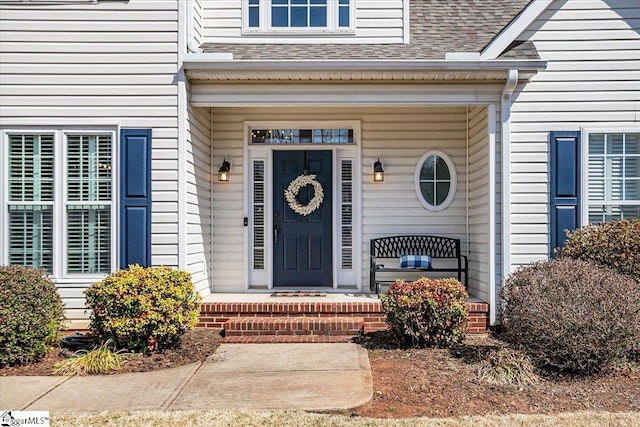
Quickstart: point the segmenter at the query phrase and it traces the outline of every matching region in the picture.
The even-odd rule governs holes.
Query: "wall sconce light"
[[[373,181],[376,182],[383,182],[384,180],[384,171],[383,166],[379,158],[378,159],[374,164],[373,167]]]
[[[218,181],[223,182],[228,182],[229,180],[230,170],[231,166],[229,162],[225,158],[222,163],[221,167],[219,168],[218,175]]]

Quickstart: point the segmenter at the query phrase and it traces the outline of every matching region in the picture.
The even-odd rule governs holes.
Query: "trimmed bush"
[[[555,260],[538,262],[515,272],[504,282],[500,294],[502,301],[501,318],[504,329],[504,338],[529,354],[534,362],[542,367],[584,374],[591,374],[599,371],[613,361],[631,354],[640,342],[640,296],[635,281],[608,269],[595,266],[584,261],[563,258]]]
[[[153,267],[145,268],[133,264],[128,270],[120,270],[93,285],[85,291],[87,305],[92,311],[89,329],[100,339],[104,341],[111,339],[118,348],[136,352],[159,352],[177,345],[182,334],[198,322],[200,296],[194,287],[189,273],[165,267]]]
[[[55,286],[48,276],[45,270],[37,270],[27,267],[15,265],[0,267],[0,366],[23,364],[38,361],[47,351],[50,347],[59,341],[61,331],[65,325],[64,306]]]
[[[561,257],[565,257],[583,260],[612,269],[621,274],[631,277],[640,283],[640,218],[631,220],[621,220],[593,225],[589,225],[568,233],[567,238],[560,252]]]
[[[413,282],[397,281],[389,287],[388,293],[381,295],[382,306],[385,313],[392,332],[403,344],[415,347],[447,347],[463,340],[466,333],[466,324],[468,315],[466,303],[468,295],[463,285],[457,279],[429,279],[423,277]]]

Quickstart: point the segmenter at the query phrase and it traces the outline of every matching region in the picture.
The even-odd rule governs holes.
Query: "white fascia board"
[[[85,4],[97,4],[99,0],[0,0],[0,4],[15,5],[31,5],[35,6],[40,5],[62,5]]]
[[[491,60],[495,59],[523,32],[538,18],[538,16],[550,6],[553,0],[534,0],[527,5],[523,11],[500,32],[483,50],[480,56],[482,60]]]
[[[196,54],[190,53],[184,55],[183,63],[186,70],[236,71],[244,71],[255,70],[264,72],[269,71],[383,71],[387,72],[398,71],[416,71],[439,70],[446,71],[465,70],[494,71],[514,69],[525,70],[542,70],[546,68],[547,62],[540,60],[495,60],[491,61],[481,60],[377,60],[373,61],[363,60],[346,61],[318,60],[237,60],[213,59],[206,57],[210,54]]]
[[[477,61],[480,60],[480,53],[476,52],[447,52],[445,55],[445,59],[448,60],[454,61],[459,60],[473,60]]]
[[[190,52],[184,55],[185,61],[196,62],[219,62],[217,61],[229,62],[233,61],[233,53],[221,52],[205,52],[207,53],[199,52]]]

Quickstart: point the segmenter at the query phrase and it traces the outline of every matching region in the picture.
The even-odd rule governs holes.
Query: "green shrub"
[[[440,347],[446,347],[462,341],[466,332],[466,323],[468,315],[466,303],[468,295],[461,283],[455,279],[429,279],[423,277],[413,282],[397,281],[389,287],[388,293],[381,295],[382,306],[393,334],[405,344],[417,347],[435,346]]]
[[[93,350],[79,350],[74,353],[73,357],[54,364],[54,374],[59,375],[95,375],[106,374],[121,370],[124,362],[124,358],[119,350],[115,352],[112,340],[108,340],[104,343]]]
[[[500,294],[502,302],[501,318],[504,329],[503,337],[529,354],[534,362],[542,367],[585,374],[598,372],[614,360],[626,357],[634,351],[640,341],[640,296],[635,281],[610,270],[590,264],[584,261],[563,258],[556,260],[538,262],[515,272],[504,282]]]
[[[123,348],[137,352],[149,352],[162,351],[178,344],[182,334],[198,322],[200,296],[194,287],[189,273],[165,267],[154,267],[144,268],[133,264],[129,270],[120,270],[93,285],[85,291],[87,305],[92,311],[89,328],[101,341],[112,339],[117,348]]]
[[[55,286],[44,270],[36,270],[23,266],[14,265],[0,267],[0,366],[22,364],[38,361],[47,351],[54,344],[59,340],[61,331],[65,325],[64,306]]]
[[[640,283],[640,219],[621,220],[594,225],[589,225],[568,233],[567,238],[560,252],[561,257],[565,257],[583,260],[612,269],[624,275],[631,277]]]

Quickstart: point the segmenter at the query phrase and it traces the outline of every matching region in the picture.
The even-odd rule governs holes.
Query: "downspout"
[[[190,53],[201,53],[203,52],[201,48],[195,44],[194,27],[195,27],[194,16],[194,11],[193,0],[189,0],[187,4],[187,51]]]
[[[466,107],[466,244],[467,246],[466,255],[469,259],[470,253],[470,187],[469,189],[470,183],[470,145],[470,130],[469,115],[470,113],[469,108],[469,104]]]
[[[511,175],[511,158],[510,154],[511,134],[511,97],[517,85],[519,75],[517,69],[510,69],[507,74],[507,80],[502,93],[501,102],[501,183],[502,200],[501,203],[502,207],[501,226],[502,279],[506,278],[511,272],[511,189],[510,181]],[[496,323],[497,294],[496,296],[497,286],[492,286],[490,289],[491,308],[490,313],[490,324],[493,325]]]

